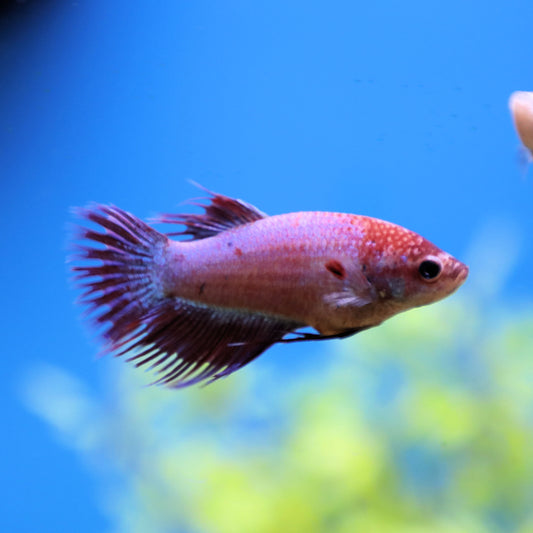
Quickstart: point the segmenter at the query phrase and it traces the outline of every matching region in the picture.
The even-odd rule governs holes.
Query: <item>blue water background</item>
[[[18,383],[34,364],[43,362],[69,370],[97,389],[102,386],[102,366],[94,360],[97,347],[81,324],[67,280],[65,261],[66,229],[70,207],[93,201],[114,203],[142,217],[189,208],[178,204],[199,194],[186,180],[196,181],[211,189],[247,200],[270,214],[299,210],[326,210],[352,212],[385,218],[419,232],[455,256],[463,259],[482,228],[510,226],[520,242],[520,259],[504,290],[508,301],[532,299],[533,172],[525,177],[517,158],[518,142],[508,113],[507,100],[512,90],[533,90],[533,4],[530,0],[421,2],[292,2],[184,1],[176,2],[30,1],[2,6],[0,26],[0,135],[2,330],[1,473],[2,530],[7,531],[101,531],[109,527],[95,496],[93,475],[18,398]],[[298,347],[276,347],[268,355],[280,364],[300,364]],[[486,260],[500,256],[497,244]],[[316,355],[325,346],[311,348]]]

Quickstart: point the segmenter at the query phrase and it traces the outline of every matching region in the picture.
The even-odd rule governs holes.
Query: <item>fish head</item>
[[[411,308],[426,305],[442,299],[451,294],[460,287],[467,278],[469,269],[466,265],[418,234],[397,225],[379,221],[379,227],[374,227],[370,233],[371,237],[369,242],[373,243],[371,252],[368,256],[366,278],[373,285],[380,302],[388,304],[394,313]]]

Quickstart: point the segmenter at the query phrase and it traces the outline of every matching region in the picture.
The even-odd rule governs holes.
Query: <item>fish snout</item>
[[[452,267],[450,276],[457,284],[457,286],[461,285],[465,281],[468,276],[469,272],[469,267],[463,263],[455,259]]]

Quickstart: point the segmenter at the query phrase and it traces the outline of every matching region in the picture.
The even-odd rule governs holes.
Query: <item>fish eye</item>
[[[426,281],[435,281],[439,276],[442,270],[441,264],[438,260],[434,259],[426,259],[421,262],[419,266],[418,271],[421,277]]]

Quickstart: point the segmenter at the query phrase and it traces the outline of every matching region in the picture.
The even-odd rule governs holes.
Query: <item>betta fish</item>
[[[533,92],[517,91],[511,94],[509,101],[509,105],[516,131],[523,145],[523,151],[528,162],[533,161]]]
[[[468,267],[418,234],[392,223],[365,216],[331,212],[298,212],[269,216],[246,202],[210,192],[210,197],[201,214],[162,215],[156,222],[182,225],[181,230],[163,234],[133,215],[114,206],[95,204],[75,212],[88,223],[77,228],[73,258],[76,284],[84,291],[80,298],[107,343],[103,351],[125,356],[137,366],[147,365],[156,371],[159,383],[180,388],[203,381],[210,382],[234,372],[250,362],[275,343],[287,343],[347,337],[377,325],[400,312],[435,302],[453,293],[467,279]],[[177,235],[186,236],[179,240],[171,239]]]

